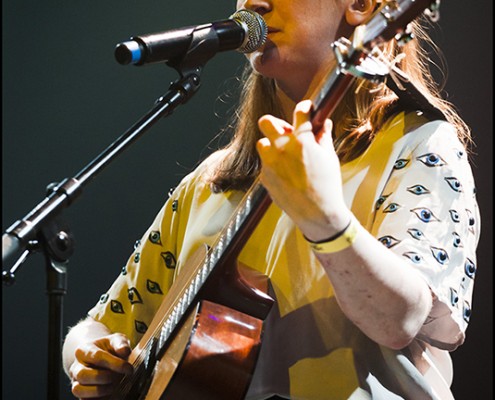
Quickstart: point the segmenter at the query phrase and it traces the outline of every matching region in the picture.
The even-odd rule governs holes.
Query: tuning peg
[[[405,30],[399,33],[395,36],[395,38],[399,46],[402,47],[409,42],[414,39],[414,35],[410,24],[408,24]]]
[[[430,19],[431,22],[438,22],[440,18],[440,0],[434,0],[431,5],[427,8],[426,8],[424,12],[426,16]]]

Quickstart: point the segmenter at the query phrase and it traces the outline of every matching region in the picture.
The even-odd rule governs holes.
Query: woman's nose
[[[270,0],[239,0],[237,4],[237,9],[246,9],[257,12],[261,15],[263,15],[271,11],[272,7],[272,1]]]

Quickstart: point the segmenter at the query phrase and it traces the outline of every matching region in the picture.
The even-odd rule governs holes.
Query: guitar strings
[[[118,392],[111,398],[122,399],[121,395],[129,392],[144,375],[146,371],[142,366],[147,357],[151,355],[151,350],[154,340],[158,340],[165,325],[179,305],[180,301],[184,298],[186,291],[191,287],[191,283],[184,291],[184,288],[171,306],[172,313],[168,313],[161,318],[152,333],[150,337],[143,348],[132,363],[134,373],[130,376],[124,377],[117,387]],[[245,218],[244,212],[251,206],[250,199],[257,196],[262,188],[259,177],[256,177],[253,183],[243,196],[241,200],[234,210],[229,220],[205,255],[204,260],[193,272],[192,276],[197,277],[201,274],[202,270],[211,258],[215,250],[228,234],[229,229],[236,228],[235,234],[243,221],[236,221],[240,216]],[[176,323],[174,327],[170,332],[164,342],[165,344],[177,325]],[[197,291],[191,299],[192,300],[197,295]],[[221,256],[223,248],[219,255]],[[190,304],[185,307],[187,309]]]

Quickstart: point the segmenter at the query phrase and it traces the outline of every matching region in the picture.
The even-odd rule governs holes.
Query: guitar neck
[[[197,301],[199,296],[206,291],[213,278],[226,273],[225,269],[231,266],[227,261],[235,259],[252,233],[271,203],[271,200],[263,186],[257,180],[246,193],[234,212],[228,223],[212,246],[207,250],[206,254],[197,265],[188,266],[188,271],[181,272],[164,302],[165,308],[161,323],[152,335],[157,341],[153,345],[157,354],[161,352],[173,335],[184,316]],[[272,303],[271,299],[265,304],[261,304],[258,312],[263,316],[267,313]]]
[[[311,115],[311,120],[314,133],[318,133],[323,127],[325,119],[330,117],[356,78],[349,74],[340,73],[337,69],[334,68],[326,75],[310,99],[311,99],[313,107]]]

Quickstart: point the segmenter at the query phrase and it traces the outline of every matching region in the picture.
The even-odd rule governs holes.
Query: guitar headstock
[[[408,24],[424,13],[433,21],[437,21],[439,17],[440,0],[383,0],[368,22],[356,28],[353,40],[353,49],[357,48],[370,50],[379,44],[390,40],[395,37],[399,38],[403,35],[408,35]]]

